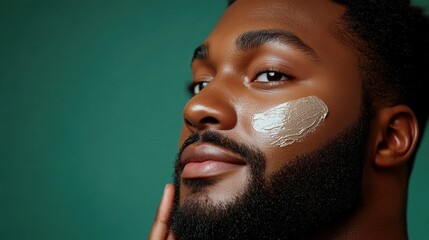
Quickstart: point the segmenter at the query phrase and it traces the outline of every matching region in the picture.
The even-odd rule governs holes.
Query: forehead
[[[343,27],[343,22],[342,17],[345,11],[345,7],[332,1],[326,0],[238,0],[228,8],[206,41],[207,45],[218,43],[224,46],[228,43],[233,43],[242,33],[260,29],[276,29],[291,32],[313,48],[317,50],[318,54],[330,54],[334,51],[344,51],[348,46],[343,45],[341,41],[337,37]]]
[[[239,20],[245,21],[254,18],[259,19],[280,21],[284,20],[288,21],[296,19],[300,21],[304,20],[309,23],[312,23],[317,25],[330,24],[330,22],[338,20],[343,14],[345,10],[344,6],[331,0],[238,0],[230,6],[225,16],[226,18],[231,13],[235,16],[239,11],[241,18]]]

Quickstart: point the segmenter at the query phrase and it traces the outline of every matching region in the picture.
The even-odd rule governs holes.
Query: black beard
[[[365,108],[363,114],[357,122],[319,149],[309,154],[298,156],[292,163],[265,179],[263,174],[265,162],[264,155],[254,147],[245,146],[230,140],[214,132],[207,132],[202,135],[192,135],[184,144],[183,148],[190,144],[200,141],[219,145],[243,156],[250,168],[251,175],[244,193],[236,198],[233,202],[224,204],[215,204],[206,196],[202,202],[199,196],[180,205],[179,200],[180,169],[179,158],[176,163],[175,176],[175,184],[176,192],[171,221],[171,228],[176,240],[200,239],[306,239],[332,227],[336,224],[352,216],[361,205],[361,186],[363,166],[365,157],[369,125],[369,117]],[[200,194],[204,196],[203,189],[212,182],[201,180],[185,182],[193,190],[193,194]]]

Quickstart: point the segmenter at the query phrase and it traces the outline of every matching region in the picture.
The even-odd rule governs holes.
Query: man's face
[[[339,194],[337,181],[351,181],[355,186],[352,193],[342,193],[348,197],[357,197],[356,193],[365,150],[367,118],[361,116],[362,91],[356,51],[335,37],[344,26],[341,17],[345,9],[341,6],[329,1],[311,1],[239,0],[228,9],[204,44],[196,50],[192,66],[195,93],[184,109],[184,125],[180,141],[183,146],[176,167],[176,182],[178,193],[173,218],[173,229],[180,208],[186,208],[193,214],[214,215],[218,220],[223,215],[230,219],[244,210],[252,212],[257,206],[253,203],[258,203],[264,211],[272,204],[291,206],[288,202],[306,200],[298,197],[300,188],[305,192],[305,185],[323,183],[326,191],[313,192],[314,200],[305,203],[316,205],[318,195]],[[353,139],[355,145],[347,146],[347,139]],[[345,203],[344,210],[355,203]],[[277,195],[286,195],[278,202]],[[262,221],[270,220],[257,214]],[[315,211],[307,214],[326,214]],[[325,219],[333,216],[320,216]]]

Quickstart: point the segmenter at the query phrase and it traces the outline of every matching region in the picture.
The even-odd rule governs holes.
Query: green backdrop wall
[[[193,49],[205,38],[225,8],[225,1],[123,0],[38,0],[0,0],[0,239],[83,239],[146,239],[165,183],[170,182],[180,128],[182,108],[186,102],[185,83],[190,77],[189,63]],[[429,190],[427,183],[429,138],[426,134],[411,180],[409,207],[409,227],[411,239],[429,239]],[[429,8],[428,0],[414,1]]]

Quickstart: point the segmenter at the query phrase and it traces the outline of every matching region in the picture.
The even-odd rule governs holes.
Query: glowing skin
[[[332,27],[337,25],[344,13],[345,8],[332,1],[316,1],[321,7],[315,8],[314,1],[239,0],[230,7],[204,42],[198,47],[192,63],[192,76],[194,87],[193,96],[186,105],[183,112],[184,123],[179,144],[181,146],[193,133],[200,134],[209,131],[218,133],[227,138],[254,147],[262,152],[266,158],[263,176],[267,178],[295,161],[297,156],[309,154],[325,145],[327,140],[332,139],[354,123],[359,117],[362,97],[360,73],[356,56],[350,47],[343,44],[332,33]],[[329,114],[317,128],[300,141],[286,147],[279,147],[273,144],[267,133],[258,132],[252,127],[253,115],[262,113],[275,106],[308,96],[318,96],[329,108]],[[205,195],[195,194],[194,187],[184,184],[192,177],[180,178],[182,184],[178,191],[181,203],[192,200],[202,201],[206,198],[217,204],[233,202],[239,192],[248,187],[251,167],[244,159],[244,164],[215,175],[204,175],[213,183],[201,189]],[[199,162],[213,160],[210,156],[205,154],[192,162]],[[211,148],[208,143],[195,143],[195,147],[202,145]],[[193,177],[200,178],[196,173]]]
[[[310,157],[346,131],[358,121],[364,100],[362,76],[362,42],[349,32],[349,26],[345,24],[347,9],[336,1],[268,0],[238,0],[228,8],[211,33],[196,50],[192,63],[192,76],[195,92],[183,110],[183,125],[179,147],[195,134],[215,133],[225,138],[260,151],[264,157],[262,170],[257,171],[262,184],[272,185],[280,180],[274,178],[288,166],[304,166],[301,161]],[[362,182],[362,206],[348,218],[342,218],[329,228],[316,222],[311,223],[323,231],[312,239],[407,239],[405,218],[406,196],[409,171],[405,162],[413,153],[413,148],[408,148],[409,144],[415,143],[418,134],[410,130],[417,126],[403,106],[384,106],[384,102],[374,108],[366,150],[359,146],[333,143],[334,148],[363,149],[366,153]],[[216,210],[216,219],[240,200],[246,189],[252,190],[252,159],[240,155],[240,148],[224,146],[222,141],[213,142],[213,138],[206,138],[212,141],[198,141],[189,145],[181,157],[185,163],[195,164],[196,168],[191,165],[188,171],[177,177],[176,196],[176,206],[201,206],[206,213],[212,213],[203,208]],[[284,108],[283,104],[287,105],[288,113],[273,110],[280,116],[276,119],[282,121],[298,112],[290,110],[301,106],[289,106],[297,99],[307,99],[309,95],[316,96],[329,106],[329,117],[316,118],[315,131],[299,125],[304,117],[292,118],[291,125],[279,124],[280,128],[264,129],[271,123],[277,123],[263,116],[274,106]],[[288,189],[297,189],[295,196],[311,196],[303,198],[319,206],[326,206],[314,192],[321,192],[327,199],[336,200],[338,195],[325,190],[326,186],[315,177],[300,177],[304,182],[287,182]],[[272,229],[268,223],[259,224],[251,218],[247,221],[228,222],[215,229],[207,230],[221,230],[211,239],[222,239],[221,234],[229,235],[223,238],[251,239],[234,234],[234,228],[238,225],[257,232]],[[283,126],[292,126],[302,140],[286,147],[272,147],[278,139],[293,136],[281,130]],[[341,169],[349,165],[347,160],[342,163],[332,164],[326,161],[335,157],[345,160],[341,155],[321,154],[321,161],[312,161],[312,164],[330,169]],[[184,225],[196,236],[200,236],[206,222],[202,221],[195,224]],[[150,239],[166,239],[169,232],[168,213],[158,220],[164,225],[163,237]],[[338,180],[330,183],[340,183],[337,190],[350,189],[349,181]],[[223,164],[235,156],[239,157],[235,168],[230,168]],[[298,201],[296,210],[302,213],[308,204]],[[209,175],[207,170],[215,159],[219,164]],[[315,222],[314,214],[310,213],[300,215],[296,220],[310,217]],[[293,195],[290,191],[280,188],[275,194]],[[321,178],[327,180],[336,176],[320,173]],[[273,211],[269,207],[268,216],[258,219],[265,221]],[[160,212],[172,205],[164,204]],[[287,239],[281,236],[270,236],[277,239]],[[307,103],[301,107],[315,107]],[[195,220],[189,210],[190,220]],[[293,178],[304,176],[292,174]],[[207,237],[193,238],[196,239],[210,239]],[[351,159],[350,164],[357,163]]]
[[[265,134],[270,139],[273,146],[284,147],[301,140],[308,134],[316,129],[323,121],[327,115],[328,111],[328,107],[322,100],[315,96],[306,97],[284,103],[276,106],[262,113],[253,114],[252,125],[255,131]]]

